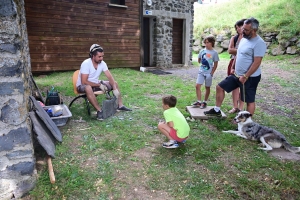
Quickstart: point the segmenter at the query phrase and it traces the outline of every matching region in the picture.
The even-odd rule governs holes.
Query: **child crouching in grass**
[[[179,147],[178,142],[185,142],[189,134],[190,130],[190,128],[185,118],[181,112],[175,107],[177,102],[177,100],[175,96],[171,95],[170,96],[166,96],[162,98],[162,106],[164,110],[163,114],[165,119],[165,122],[159,122],[158,127],[159,131],[166,136],[169,140],[169,142],[163,143],[163,147],[168,148],[175,148]]]

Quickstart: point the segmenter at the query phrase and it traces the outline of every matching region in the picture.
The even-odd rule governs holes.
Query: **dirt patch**
[[[150,165],[154,156],[156,155],[156,149],[160,146],[163,141],[164,136],[160,135],[156,135],[158,136],[154,136],[152,142],[144,148],[141,149],[135,152],[130,158],[126,158],[124,165],[131,166],[115,172],[119,174],[116,176],[118,181],[116,181],[127,185],[126,189],[122,188],[121,191],[122,191],[120,199],[124,199],[128,200],[133,199],[145,199],[161,200],[168,199],[174,199],[166,191],[158,190],[150,190],[148,184],[149,180],[147,171],[145,170],[140,171],[139,169],[146,169],[148,165]],[[131,175],[134,174],[134,176]]]
[[[299,112],[295,109],[290,112],[285,111],[292,108],[296,108],[300,105],[299,92],[295,93],[288,91],[277,82],[281,80],[286,80],[288,84],[289,82],[298,81],[294,79],[300,74],[299,70],[295,70],[287,71],[280,68],[280,64],[274,62],[269,61],[264,65],[263,70],[263,77],[260,83],[259,89],[257,95],[258,103],[257,101],[257,106],[264,110],[267,113],[273,115],[280,115],[289,117],[293,118],[297,118],[297,114],[299,117]],[[290,65],[295,65],[292,63],[298,62],[299,58],[288,61]],[[294,86],[291,84],[291,88]]]
[[[300,161],[300,155],[298,154],[293,153],[285,150],[286,149],[273,149],[273,150],[269,152],[269,154],[281,160],[289,160]]]
[[[150,94],[146,95],[150,98],[152,98],[157,100],[161,100],[163,96],[164,95],[158,94],[160,95],[156,94]]]

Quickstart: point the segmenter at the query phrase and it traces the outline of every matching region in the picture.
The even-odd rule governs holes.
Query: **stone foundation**
[[[19,198],[33,188],[36,182],[35,160],[34,155],[31,128],[30,121],[28,117],[30,88],[30,60],[24,6],[24,0],[1,0],[0,3],[0,80],[0,199],[6,199]]]

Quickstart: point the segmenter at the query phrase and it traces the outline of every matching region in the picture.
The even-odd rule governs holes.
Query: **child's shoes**
[[[203,109],[207,107],[207,103],[206,102],[202,102],[200,108],[201,109]]]
[[[163,143],[162,147],[163,146],[165,148],[178,148],[179,146],[177,142],[178,141],[172,140],[168,141],[170,142]]]

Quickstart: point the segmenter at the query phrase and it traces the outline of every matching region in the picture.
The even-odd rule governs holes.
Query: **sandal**
[[[232,108],[232,109],[228,112],[232,114],[233,113],[237,113],[241,111],[237,108]]]

